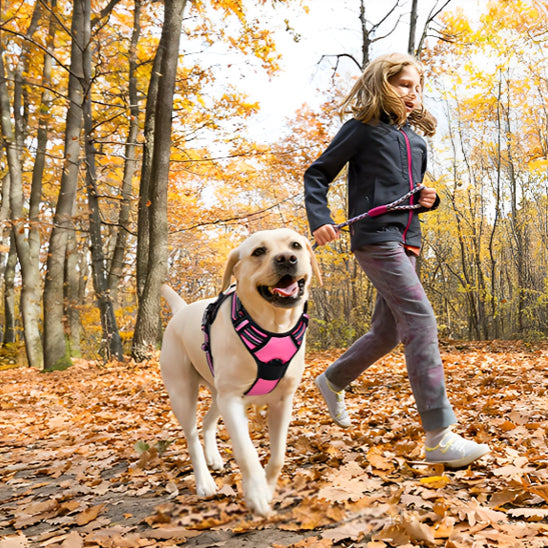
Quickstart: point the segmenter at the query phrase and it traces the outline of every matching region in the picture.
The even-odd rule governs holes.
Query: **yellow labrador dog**
[[[306,238],[287,228],[256,232],[229,254],[222,284],[222,292],[217,299],[202,300],[187,305],[174,290],[164,285],[161,290],[174,314],[164,333],[160,360],[162,375],[173,410],[184,431],[195,476],[197,495],[207,497],[216,493],[216,485],[208,468],[219,471],[224,465],[216,443],[217,422],[221,415],[230,436],[236,461],[241,471],[244,498],[251,510],[260,515],[268,515],[279,474],[284,462],[287,432],[291,418],[293,398],[304,369],[304,338],[308,319],[305,307],[313,274],[322,279],[310,244]],[[267,405],[270,446],[270,458],[264,470],[249,434],[247,409],[250,404]],[[199,440],[196,408],[200,385],[205,385],[212,391],[212,403],[203,420],[204,451]],[[237,285],[229,287],[233,275]]]

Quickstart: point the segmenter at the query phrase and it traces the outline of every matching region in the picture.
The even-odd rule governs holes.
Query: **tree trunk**
[[[67,311],[67,322],[68,334],[70,345],[71,356],[81,356],[81,344],[80,339],[81,331],[80,312],[79,314],[80,304],[84,299],[80,300],[80,281],[82,274],[79,264],[80,260],[75,233],[73,232],[68,235],[65,271],[67,276],[65,291],[65,299]]]
[[[126,226],[129,226],[133,180],[137,170],[136,146],[139,129],[139,115],[140,111],[139,104],[136,73],[137,69],[137,49],[140,33],[140,22],[141,0],[135,0],[133,32],[129,52],[129,107],[130,111],[128,136],[126,142],[124,172],[121,193],[121,202],[118,220],[118,226],[109,275],[109,287],[113,303],[116,305],[118,298],[118,288],[123,274],[124,258],[126,252],[127,238]]]
[[[136,359],[144,359],[150,356],[150,351],[159,341],[160,286],[165,280],[167,272],[168,238],[167,211],[167,195],[171,141],[171,122],[182,20],[186,0],[166,0],[165,5],[164,23],[157,55],[161,55],[161,66],[155,117],[155,138],[152,162],[152,175],[148,198],[150,205],[150,219],[148,265],[145,284],[139,307],[133,343],[133,354]]]
[[[12,230],[9,226],[9,172],[0,179],[0,226],[4,227],[0,233],[0,241],[3,251],[0,255],[0,279],[3,279],[2,297],[4,301],[4,318],[3,331],[0,335],[2,343],[14,342],[10,337],[15,336],[14,327],[14,292],[13,281],[15,274],[15,268],[17,261],[16,251],[14,238]],[[12,256],[13,258],[13,267],[10,267],[10,262]],[[8,252],[4,253],[7,248]]]
[[[27,228],[23,212],[25,200],[23,190],[22,168],[18,142],[23,140],[23,135],[18,136],[11,122],[9,95],[5,74],[3,59],[3,46],[0,42],[0,125],[3,135],[10,178],[10,214],[18,259],[21,267],[22,284],[21,301],[20,307],[23,320],[25,343],[28,364],[39,369],[43,368],[42,342],[40,336],[39,320],[41,315],[40,304],[40,278],[38,266],[31,255],[31,248],[25,234],[38,231],[38,227],[32,224]]]
[[[4,267],[4,327],[2,339],[2,344],[16,343],[15,318],[15,288],[14,283],[17,260],[17,256],[14,236],[12,230],[10,241],[10,248],[7,257],[6,263]]]
[[[363,71],[369,63],[370,59],[371,37],[370,32],[367,28],[367,23],[365,13],[365,9],[364,0],[360,0],[360,13],[359,17],[361,26],[362,46],[362,53],[361,68]]]
[[[91,101],[91,87],[92,83],[91,74],[92,67],[91,48],[91,5],[90,0],[82,0],[84,13],[84,37],[83,66],[84,70],[83,85],[85,90],[83,106],[85,141],[86,173],[86,182],[89,212],[90,247],[94,288],[100,312],[102,329],[103,353],[104,358],[108,360],[112,357],[123,359],[123,351],[107,281],[106,268],[101,230],[101,219],[96,182],[96,170]]]
[[[417,15],[417,8],[418,0],[412,0],[412,6],[410,16],[410,24],[408,42],[408,52],[411,56],[415,54],[415,39],[416,35]]]
[[[64,310],[64,289],[67,246],[69,235],[74,229],[73,222],[80,162],[79,156],[81,151],[80,136],[82,130],[84,90],[82,86],[83,70],[83,52],[86,45],[84,39],[84,0],[74,0],[71,30],[72,41],[71,46],[71,67],[68,92],[69,102],[65,132],[65,156],[64,165],[49,246],[44,294],[44,356],[46,369],[54,369],[57,363],[70,360],[66,336]]]
[[[164,48],[159,47],[154,60],[147,95],[147,100],[145,112],[144,141],[139,192],[138,213],[136,274],[137,278],[137,295],[140,302],[145,287],[148,268],[150,228],[150,206],[149,199],[152,174],[153,152],[154,154],[155,117],[160,73]]]

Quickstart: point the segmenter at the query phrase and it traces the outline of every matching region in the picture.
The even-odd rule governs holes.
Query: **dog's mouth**
[[[290,307],[296,305],[304,293],[305,283],[305,278],[297,279],[289,275],[285,275],[273,286],[262,285],[258,287],[258,291],[265,300],[279,306]]]

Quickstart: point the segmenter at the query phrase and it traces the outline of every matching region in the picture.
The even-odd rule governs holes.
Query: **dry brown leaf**
[[[185,542],[186,540],[200,535],[200,532],[187,529],[183,527],[173,526],[172,527],[166,526],[165,526],[145,532],[142,536],[152,539],[161,540],[175,540],[178,542]]]
[[[488,505],[490,508],[497,509],[505,505],[514,501],[524,490],[504,489],[504,490],[494,493],[491,497]]]
[[[424,542],[428,544],[434,544],[435,540],[435,536],[433,528],[424,523],[420,522],[416,515],[403,515],[402,523],[411,540]]]
[[[517,518],[521,517],[525,518],[530,521],[539,521],[548,518],[548,509],[544,508],[514,508],[507,511],[508,515]]]
[[[99,514],[103,512],[105,508],[105,504],[99,504],[86,509],[86,510],[76,515],[76,523],[80,526],[85,525],[95,520],[99,515]]]
[[[455,522],[454,518],[445,516],[441,521],[435,523],[433,530],[434,537],[437,539],[448,538],[453,534]]]
[[[419,480],[421,485],[428,488],[435,489],[445,488],[444,487],[451,482],[451,478],[445,475],[441,476],[437,476],[423,477]]]
[[[32,503],[23,510],[15,514],[16,518],[14,522],[14,527],[17,529],[22,529],[46,519],[53,517],[57,514],[58,506],[58,502],[50,499],[49,500]]]
[[[358,541],[365,535],[372,531],[372,525],[366,520],[362,520],[360,521],[352,521],[333,528],[326,529],[322,534],[322,538],[329,539],[335,543],[338,543],[344,540],[349,539],[353,541]]]
[[[392,458],[386,456],[384,450],[380,447],[372,447],[367,454],[367,459],[370,464],[374,468],[384,471],[389,471],[394,469]]]
[[[377,533],[373,534],[371,539],[378,541],[384,541],[388,542],[391,546],[402,546],[408,543],[410,539],[409,533],[407,531],[405,527],[400,524],[390,524]]]
[[[535,494],[543,498],[545,502],[547,502],[548,504],[548,485],[529,485],[528,487],[528,491],[533,494]]]
[[[28,548],[28,540],[24,535],[20,534],[21,535],[8,536],[0,538],[0,548]]]
[[[67,535],[67,536],[63,541],[60,548],[82,548],[84,545],[84,541],[77,531],[73,531]]]
[[[487,524],[490,525],[495,525],[501,522],[503,523],[507,521],[507,516],[502,512],[490,509],[490,508],[481,506],[477,501],[473,500],[468,504],[451,508],[453,513],[461,517],[465,517],[472,528],[478,524],[483,525]]]

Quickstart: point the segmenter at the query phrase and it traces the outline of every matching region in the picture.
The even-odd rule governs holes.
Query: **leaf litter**
[[[401,348],[378,362],[347,391],[347,403],[354,427],[343,431],[331,422],[312,380],[339,355],[340,351],[308,354],[305,375],[296,396],[286,459],[274,500],[272,517],[258,518],[249,513],[241,498],[241,479],[222,420],[219,433],[220,449],[226,463],[223,472],[214,474],[220,493],[205,500],[195,496],[193,475],[182,432],[171,411],[161,378],[157,359],[145,363],[117,362],[104,365],[82,360],[66,371],[44,374],[31,369],[17,368],[0,372],[0,474],[0,548],[37,547],[127,547],[202,546],[270,548],[352,546],[375,548],[424,546],[469,547],[539,547],[548,545],[548,349],[542,346],[531,348],[519,343],[494,341],[487,343],[446,343],[442,349],[449,395],[460,421],[456,431],[491,446],[491,453],[467,469],[451,470],[422,461],[422,434],[406,374]],[[251,433],[262,460],[269,458],[265,408],[250,408]],[[211,398],[204,388],[197,413],[202,417]]]

